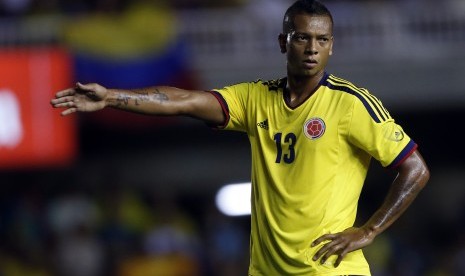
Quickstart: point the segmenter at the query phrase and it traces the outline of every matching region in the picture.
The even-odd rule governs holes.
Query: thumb
[[[76,88],[77,90],[81,90],[83,92],[90,92],[95,93],[99,88],[99,86],[95,83],[81,84],[83,83],[77,82],[76,84]]]
[[[76,88],[78,89],[85,90],[91,88],[89,87],[88,86],[88,85],[83,84],[79,82],[76,83]]]

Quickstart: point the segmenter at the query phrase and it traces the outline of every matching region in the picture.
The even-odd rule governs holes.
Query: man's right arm
[[[67,89],[60,91],[56,94],[56,98],[51,100],[52,106],[56,108],[64,108],[61,114],[65,116],[77,112],[91,112],[100,110],[106,107],[110,107],[137,113],[164,116],[187,116],[199,119],[215,125],[221,125],[224,121],[224,114],[221,106],[217,99],[210,92],[191,90],[185,90],[173,87],[161,86],[127,90],[121,89],[108,89],[98,84],[93,83],[89,84],[82,84],[78,83],[76,87]]]

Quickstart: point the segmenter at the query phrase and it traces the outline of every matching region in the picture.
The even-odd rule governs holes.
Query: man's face
[[[325,70],[329,57],[332,53],[333,38],[332,33],[332,23],[330,17],[326,16],[319,16],[304,14],[298,14],[293,17],[294,25],[294,29],[287,34],[281,34],[279,39],[281,51],[287,55],[287,66],[289,75],[297,77],[309,77],[314,76]]]

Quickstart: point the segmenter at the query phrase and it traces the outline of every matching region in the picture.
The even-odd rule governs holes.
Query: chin
[[[306,68],[300,68],[296,70],[289,70],[290,74],[296,77],[303,78],[308,78],[316,76],[321,73],[321,69],[319,68],[314,68],[310,69]]]
[[[317,76],[320,72],[321,71],[311,70],[306,70],[303,72],[298,73],[300,74],[296,74],[302,77],[312,77]]]

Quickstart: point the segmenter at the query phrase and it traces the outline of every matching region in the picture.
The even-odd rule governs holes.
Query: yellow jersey
[[[348,253],[339,266],[333,267],[337,256],[332,256],[323,264],[311,259],[322,245],[311,248],[310,244],[323,234],[340,232],[353,226],[356,218],[358,201],[372,156],[385,167],[398,165],[418,147],[394,120],[378,99],[367,91],[333,75],[325,74],[313,94],[300,105],[292,109],[285,101],[286,78],[276,80],[241,83],[212,91],[222,106],[227,119],[221,128],[246,132],[251,143],[252,165],[252,201],[249,275],[257,276],[304,275],[370,275],[370,270],[361,249]]]

